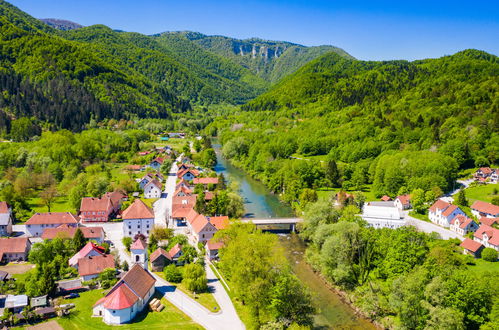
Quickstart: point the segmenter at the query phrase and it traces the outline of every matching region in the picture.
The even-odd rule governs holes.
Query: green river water
[[[374,325],[368,321],[356,315],[354,311],[348,304],[344,303],[336,293],[328,288],[323,279],[314,272],[304,259],[305,243],[295,234],[279,235],[280,242],[285,249],[288,258],[296,275],[309,290],[312,294],[314,303],[318,310],[317,314],[314,319],[314,328],[319,329],[375,329]],[[220,146],[216,142],[213,146],[217,154],[217,164],[214,170],[218,173],[223,173],[226,178],[233,179],[239,182],[241,196],[245,199],[246,217],[262,218],[281,217],[288,217],[293,215],[291,208],[281,203],[277,197],[269,192],[263,184],[253,179],[237,168],[233,166],[221,156]]]

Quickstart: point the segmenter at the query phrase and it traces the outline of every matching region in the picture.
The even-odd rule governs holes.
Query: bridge
[[[263,230],[272,231],[286,231],[295,232],[296,228],[296,224],[304,221],[300,218],[245,218],[241,219],[241,223],[253,223],[259,228]]]

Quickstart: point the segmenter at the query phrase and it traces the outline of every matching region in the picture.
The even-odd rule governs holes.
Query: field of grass
[[[191,298],[194,299],[200,304],[206,308],[210,311],[216,312],[220,310],[220,307],[212,294],[208,292],[204,293],[196,293],[196,296],[186,288],[181,283],[177,284],[173,284],[171,285],[175,285],[177,289],[178,289],[186,294]],[[154,273],[166,280],[163,272],[156,272]]]
[[[428,217],[428,213],[426,212],[425,214],[421,214],[414,211],[410,211],[409,213],[409,217],[410,216],[417,219],[428,222],[431,222]]]
[[[292,154],[291,157],[300,159],[305,160],[321,161],[322,162],[326,160],[327,159],[327,155],[308,156],[304,156],[300,154],[296,153],[294,154]]]
[[[486,184],[482,185],[479,185],[465,189],[465,192],[466,196],[470,202],[477,200],[485,201],[490,203],[493,197],[498,195],[496,193],[494,196],[494,189],[499,192],[499,184]]]
[[[494,272],[498,274],[499,274],[499,262],[489,262],[482,259],[476,259],[476,265],[472,265],[468,266],[470,270],[471,270],[475,272],[480,275],[484,275],[484,273],[490,272]]]
[[[76,210],[71,206],[67,197],[65,196],[60,196],[55,199],[51,206],[51,212],[76,212]],[[43,204],[41,198],[37,197],[35,198],[27,199],[27,202],[30,206],[33,212],[48,212],[48,208]]]
[[[202,327],[195,323],[188,317],[162,297],[161,301],[165,308],[162,312],[149,312],[147,308],[132,321],[132,323],[121,325],[118,329],[177,329],[181,330],[188,329],[202,329]],[[65,301],[64,303],[74,303],[76,307],[72,310],[70,316],[59,318],[58,323],[66,330],[95,329],[113,329],[113,326],[106,325],[100,317],[92,317],[92,308],[95,302],[103,296],[103,290],[95,290],[81,293],[79,298]]]

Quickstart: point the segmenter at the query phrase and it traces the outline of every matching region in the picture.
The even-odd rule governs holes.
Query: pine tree
[[[77,228],[73,238],[73,247],[75,251],[78,251],[85,246],[86,242],[86,240],[81,229],[79,228]]]
[[[462,188],[458,193],[456,201],[457,205],[462,206],[468,206],[468,201],[466,197],[465,192]]]

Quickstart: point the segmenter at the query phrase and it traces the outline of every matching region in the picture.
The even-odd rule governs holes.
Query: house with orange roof
[[[0,238],[0,262],[24,261],[27,260],[28,254],[30,250],[31,246],[30,240],[26,237],[12,237],[8,238]]]
[[[103,227],[73,227],[65,224],[55,228],[49,228],[44,230],[41,238],[45,240],[52,240],[56,238],[61,238],[72,239],[74,236],[78,228],[82,231],[84,237],[88,240],[92,240],[98,243],[102,243],[105,238],[105,233]]]
[[[178,189],[181,187],[184,187],[189,189],[192,190],[193,188],[189,183],[189,182],[183,179],[181,179],[177,184],[175,189],[177,190]]]
[[[73,267],[78,268],[78,264],[79,260],[87,257],[103,255],[105,254],[105,248],[97,245],[96,244],[92,242],[88,242],[85,246],[72,257],[68,260],[69,265]]]
[[[13,217],[12,212],[12,208],[5,201],[1,201],[0,204],[0,236],[10,236],[12,233]]]
[[[168,254],[170,257],[173,263],[177,264],[181,263],[179,261],[179,259],[183,254],[182,245],[178,244],[177,244],[171,248],[168,252]]]
[[[197,170],[189,168],[190,169],[181,170],[177,172],[177,176],[179,179],[183,179],[187,181],[191,181],[195,178],[199,176],[199,172]]]
[[[196,244],[200,243],[204,244],[213,237],[217,230],[213,224],[212,225],[205,216],[197,213],[193,208],[192,210],[187,216],[187,222],[189,230]]]
[[[451,222],[457,215],[461,215],[466,216],[464,212],[457,206],[446,202],[440,199],[439,198],[429,209],[429,213],[428,217],[432,222],[444,227],[450,227]]]
[[[499,229],[494,228],[486,225],[481,225],[478,229],[474,234],[474,240],[480,243],[486,247],[492,248],[498,251],[499,251]]]
[[[465,238],[461,244],[460,245],[463,249],[463,253],[471,255],[475,257],[475,258],[479,258],[484,247],[482,244],[477,241],[473,240],[469,238]]]
[[[161,248],[157,248],[153,253],[151,253],[150,257],[151,267],[153,272],[162,272],[164,268],[164,267],[173,262],[172,258],[171,257],[168,252]]]
[[[126,197],[122,192],[114,191],[116,192],[107,193],[100,198],[90,197],[86,197],[82,198],[80,209],[80,217],[83,222],[106,222],[113,216],[117,214],[121,207],[122,201]]]
[[[493,225],[498,224],[499,224],[499,218],[495,218],[481,217],[480,220],[480,224],[484,224],[492,227]]]
[[[398,208],[402,210],[410,209],[411,207],[411,202],[410,195],[406,194],[407,195],[401,195],[396,197],[394,201],[394,205]]]
[[[148,306],[148,302],[154,294],[155,290],[155,278],[146,270],[136,263],[113,287],[105,296],[97,301],[93,307],[93,316],[101,317],[106,324],[113,325],[127,323],[131,321]]]
[[[205,188],[209,185],[217,185],[219,181],[218,178],[219,177],[205,177],[203,178],[194,178],[193,180],[193,184],[195,185],[200,184],[205,186]]]
[[[123,223],[123,233],[124,237],[134,237],[138,234],[142,234],[148,236],[150,232],[154,225],[154,220],[155,218],[154,213],[141,199],[137,199],[122,213]]]
[[[475,201],[471,206],[471,210],[472,214],[478,218],[485,217],[491,218],[495,218],[499,217],[499,206],[489,203],[481,201]]]
[[[210,216],[212,217],[208,217],[208,219],[213,226],[218,230],[222,230],[226,228],[229,224],[229,217],[227,216]]]
[[[77,227],[78,223],[78,218],[70,212],[47,212],[43,213],[36,213],[25,223],[26,229],[26,234],[31,237],[37,237],[41,236],[46,229],[51,228],[56,228],[62,225],[66,225],[72,227]]]
[[[224,246],[223,242],[215,241],[212,239],[207,242],[206,247],[208,258],[211,260],[217,260],[218,258],[218,254],[220,249]]]
[[[450,227],[449,229],[461,235],[465,235],[469,232],[475,232],[478,228],[478,224],[472,219],[464,215],[459,214],[454,218],[451,220]]]
[[[191,196],[193,193],[193,191],[185,186],[179,186],[175,191],[173,195],[174,196],[180,197]]]
[[[115,263],[114,256],[109,254],[105,254],[103,255],[93,256],[89,256],[78,260],[78,273],[81,278],[83,282],[91,280],[97,277],[106,269],[110,268],[115,269]]]

